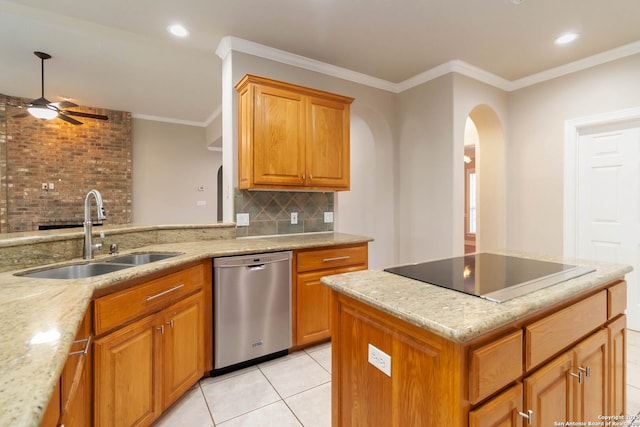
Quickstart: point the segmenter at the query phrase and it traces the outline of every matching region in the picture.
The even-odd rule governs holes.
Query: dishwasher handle
[[[219,269],[217,268],[252,267],[259,266],[282,262],[289,262],[292,258],[292,251],[283,251],[285,252],[265,253],[255,254],[236,256],[213,258],[214,268]]]

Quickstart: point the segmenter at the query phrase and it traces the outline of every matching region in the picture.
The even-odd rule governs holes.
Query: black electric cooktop
[[[395,267],[385,269],[385,271],[420,281],[480,297],[497,302],[501,302],[565,281],[592,272],[593,268],[516,257],[485,253],[478,253],[464,256]]]

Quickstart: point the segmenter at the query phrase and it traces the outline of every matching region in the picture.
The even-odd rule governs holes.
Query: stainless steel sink
[[[179,252],[147,252],[143,253],[136,253],[112,258],[108,260],[103,260],[99,262],[95,262],[42,269],[33,270],[21,273],[15,273],[16,276],[35,278],[62,279],[74,279],[91,277],[109,273],[177,256],[184,254]]]
[[[96,262],[96,263],[81,264],[58,267],[22,273],[17,273],[16,275],[25,277],[36,278],[61,279],[74,279],[91,277],[109,273],[120,270],[133,267],[133,264],[121,264]]]
[[[183,254],[179,252],[149,252],[147,253],[136,253],[115,257],[111,259],[104,261],[110,263],[141,265],[174,257]]]

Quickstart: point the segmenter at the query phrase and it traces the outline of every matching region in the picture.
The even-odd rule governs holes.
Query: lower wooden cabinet
[[[50,427],[62,425],[68,427],[83,427],[92,425],[92,373],[91,352],[92,344],[90,310],[85,316],[80,326],[64,367],[60,378],[41,423],[40,427]]]
[[[295,324],[293,341],[295,346],[304,346],[328,339],[331,335],[330,326],[330,303],[331,293],[330,289],[321,283],[320,279],[325,276],[368,269],[368,245],[364,244],[296,251],[294,255],[293,290]]]
[[[202,376],[204,368],[203,300],[201,291],[155,314],[148,316],[95,341],[95,418],[97,426],[147,426],[161,414],[162,410],[171,404],[195,383]]]
[[[599,422],[602,415],[623,415],[625,411],[625,328],[624,303],[613,311],[609,290],[625,286],[624,280],[603,285],[604,289],[573,301],[560,310],[551,308],[478,340],[463,344],[453,342],[336,291],[332,291],[332,426],[388,425],[442,425],[479,427],[552,426],[571,421],[578,423]],[[573,329],[563,324],[567,313],[579,313],[578,319],[589,318],[580,309],[594,309],[601,323],[589,327],[590,320],[578,321]],[[390,375],[386,374],[375,364],[384,359],[370,357],[371,345],[390,356]],[[564,342],[544,343],[543,332],[551,340],[555,333],[567,337]]]
[[[518,383],[506,391],[500,394],[475,410],[470,411],[469,416],[469,427],[521,427],[523,424],[523,418],[521,414],[523,411],[523,400],[524,396],[522,383]]]

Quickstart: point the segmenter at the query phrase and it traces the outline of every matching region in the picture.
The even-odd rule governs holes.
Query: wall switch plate
[[[391,356],[385,353],[371,344],[368,344],[368,362],[391,378]]]
[[[54,183],[49,183],[48,185],[48,189],[51,190],[53,190],[55,187]]]
[[[333,212],[324,212],[324,223],[333,223],[334,220],[333,215],[334,217]]]
[[[298,213],[296,212],[291,212],[291,224],[298,224]]]
[[[199,200],[201,201],[197,201],[196,204],[199,208],[200,207],[206,206],[206,201],[204,200]]]
[[[237,214],[236,215],[236,225],[239,226],[250,226],[249,215],[248,213],[239,213]]]

